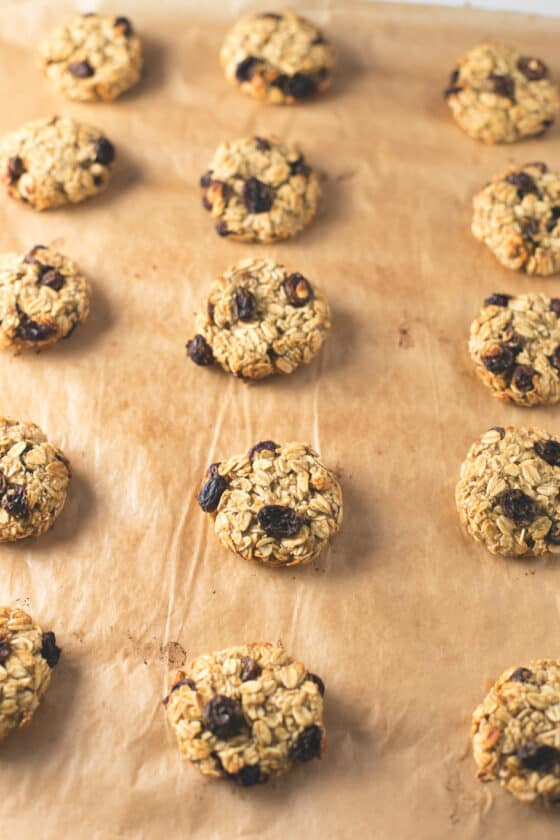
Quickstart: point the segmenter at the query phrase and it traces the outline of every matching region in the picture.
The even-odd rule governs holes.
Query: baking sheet
[[[72,7],[65,3],[21,2],[0,8],[0,130],[49,113],[69,114],[102,127],[118,149],[118,167],[108,193],[74,208],[38,214],[5,199],[0,202],[0,248],[25,251],[38,242],[56,245],[79,263],[93,281],[92,318],[67,342],[45,353],[0,357],[1,412],[37,422],[71,459],[75,473],[67,506],[52,532],[36,541],[2,546],[1,600],[27,608],[46,629],[53,628],[64,651],[49,692],[30,727],[1,744],[1,835],[12,838],[285,838],[502,838],[556,838],[559,818],[521,805],[498,788],[477,783],[468,738],[470,712],[502,669],[533,657],[557,656],[560,566],[554,558],[530,562],[496,559],[462,535],[452,496],[460,463],[473,439],[492,424],[535,423],[560,433],[559,410],[501,407],[473,377],[466,351],[467,327],[486,294],[541,289],[560,297],[560,279],[532,280],[505,270],[469,233],[470,195],[510,161],[541,159],[560,165],[560,129],[532,142],[494,149],[477,144],[457,130],[440,95],[455,58],[483,37],[501,37],[543,57],[560,77],[557,47],[560,23],[529,16],[335,2],[304,8],[333,36],[341,64],[331,95],[296,109],[266,107],[243,97],[225,83],[215,57],[225,30],[244,4],[121,3],[117,11],[129,15],[147,40],[147,66],[143,84],[114,104],[67,103],[37,74],[31,53],[37,36]],[[202,779],[189,765],[182,765],[159,703],[184,657],[249,640],[280,641],[325,680],[328,751],[320,763],[257,789],[243,790]],[[340,474],[346,506],[344,529],[318,564],[299,570],[271,570],[242,562],[221,549],[194,497],[205,466],[265,438],[309,441]],[[292,376],[251,386],[187,362],[184,349],[203,290],[221,270],[239,258],[268,254],[324,287],[333,305],[333,330],[318,360]],[[201,205],[197,183],[219,141],[251,132],[276,135],[298,144],[323,175],[324,203],[318,218],[299,239],[274,246],[249,246],[217,238]]]

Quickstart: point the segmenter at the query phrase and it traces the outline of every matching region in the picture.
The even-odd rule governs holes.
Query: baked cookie
[[[50,444],[41,430],[35,424],[20,422],[6,418],[0,418],[0,542],[8,542],[39,535],[50,529],[64,506],[71,473],[69,463],[61,451]]]
[[[113,144],[97,129],[67,117],[55,117],[32,121],[19,129],[4,136],[0,141],[0,172],[9,195],[13,198],[28,204],[38,211],[79,202],[104,190],[109,182],[115,151]]]
[[[288,272],[284,267],[269,259],[246,259],[234,265],[213,285],[203,309],[196,321],[197,336],[186,344],[188,356],[195,364],[206,365],[215,361],[225,370],[245,379],[257,380],[275,373],[290,374],[301,364],[310,362],[319,350],[330,327],[330,311],[324,296],[301,274]]]
[[[6,737],[10,730],[26,726],[30,721],[50,683],[52,670],[58,662],[61,651],[56,644],[55,633],[42,631],[29,615],[20,609],[9,606],[0,606],[0,740]]]
[[[494,294],[485,300],[483,309],[471,325],[469,345],[469,352],[474,362],[477,375],[492,391],[493,395],[504,402],[512,402],[523,407],[543,403],[553,404],[560,401],[560,299],[534,293],[516,296],[505,294]]]
[[[324,92],[330,87],[334,63],[334,51],[314,24],[288,11],[289,12],[256,14],[238,21],[226,36],[220,55],[226,78],[243,92],[257,99],[275,104],[288,104],[307,99]]]
[[[39,64],[44,73],[64,95],[71,99],[85,101],[113,100],[139,81],[143,61],[141,40],[134,32],[130,19],[120,16],[93,14],[74,16],[53,31],[40,46],[38,54]]]
[[[22,349],[43,349],[70,335],[77,326],[85,320],[89,312],[90,296],[89,283],[73,262],[53,249],[38,244],[25,256],[10,254],[0,256],[0,347]]]
[[[452,73],[444,95],[459,126],[472,138],[488,143],[514,142],[526,137],[542,134],[554,121],[559,105],[557,86],[551,81],[547,66],[538,58],[521,54],[514,49],[499,43],[481,43],[461,58]]]
[[[560,662],[553,659],[530,660],[525,666],[509,669],[503,673],[481,704],[474,711],[471,731],[474,756],[478,769],[477,777],[484,782],[496,780],[520,801],[530,803],[540,800],[551,803],[560,801],[560,743],[559,736],[560,706]]]
[[[203,205],[217,221],[216,230],[219,235],[242,241],[272,242],[290,237],[300,232],[314,216],[319,203],[320,189],[318,178],[299,152],[279,142],[259,137],[251,137],[224,143],[218,147],[209,169],[199,180],[203,193]]]
[[[210,466],[198,496],[198,502],[203,511],[213,516],[215,532],[224,546],[245,559],[258,561],[268,566],[290,566],[308,563],[315,559],[330,539],[339,530],[343,516],[341,488],[334,474],[323,466],[317,454],[310,447],[300,443],[277,444],[272,441],[262,441],[251,448],[246,455],[239,455]]]
[[[560,271],[560,228],[558,224],[560,217],[560,175],[549,170],[545,163],[535,162],[519,167],[512,167],[494,178],[473,199],[472,234],[487,245],[502,265],[515,270],[522,270],[531,275],[549,275]]]
[[[456,502],[460,517],[468,532],[476,541],[484,543],[490,552],[506,556],[541,555],[547,552],[560,553],[560,439],[540,429],[508,426],[491,428],[472,445],[461,468],[459,481],[456,488]]]
[[[228,778],[246,788],[288,771],[293,765],[320,758],[326,746],[325,732],[322,720],[324,685],[321,679],[308,671],[302,663],[293,659],[281,648],[264,643],[253,643],[199,656],[190,665],[187,670],[178,672],[169,695],[164,700],[168,720],[175,732],[182,756],[188,759],[205,775],[215,778]]]

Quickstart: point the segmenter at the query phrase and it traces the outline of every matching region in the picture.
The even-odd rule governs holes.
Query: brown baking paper
[[[24,252],[36,243],[53,244],[77,261],[93,282],[91,319],[70,340],[42,354],[1,354],[1,413],[37,422],[72,461],[75,472],[66,508],[50,534],[21,544],[1,546],[1,600],[27,608],[45,629],[55,629],[63,654],[47,695],[28,730],[10,736],[0,747],[0,836],[7,838],[192,838],[196,840],[315,838],[540,840],[559,836],[559,817],[520,804],[497,786],[476,782],[468,735],[471,711],[503,669],[535,657],[558,656],[560,563],[554,558],[520,562],[493,557],[462,534],[452,498],[460,464],[472,440],[493,424],[534,423],[560,434],[560,409],[523,409],[499,405],[475,379],[465,350],[469,323],[487,294],[541,289],[560,297],[560,279],[531,279],[504,269],[469,233],[471,194],[512,161],[542,159],[560,166],[560,129],[539,140],[495,148],[474,143],[455,126],[440,94],[455,58],[483,37],[502,37],[543,58],[560,77],[559,22],[531,16],[335,2],[306,9],[336,43],[340,65],[332,92],[320,101],[292,108],[267,107],[244,97],[224,81],[216,56],[223,36],[241,3],[121,2],[116,12],[130,15],[147,42],[146,72],[141,86],[111,105],[66,102],[35,70],[33,52],[37,37],[71,9],[69,3],[6,3],[0,12],[0,130],[52,113],[72,115],[101,127],[118,148],[117,170],[106,194],[79,206],[40,214],[2,198],[0,248]],[[325,680],[328,751],[324,759],[260,788],[246,790],[207,780],[181,761],[160,705],[175,667],[196,654],[251,640],[279,641]],[[344,529],[317,563],[308,568],[272,570],[239,560],[221,548],[194,498],[205,466],[267,438],[310,442],[340,475],[345,499]],[[333,307],[333,329],[319,358],[296,374],[252,386],[188,362],[184,347],[205,288],[227,265],[246,256],[267,254],[325,288]],[[198,181],[219,141],[255,132],[295,142],[323,175],[324,201],[318,217],[299,239],[273,246],[251,246],[220,239],[200,202]]]

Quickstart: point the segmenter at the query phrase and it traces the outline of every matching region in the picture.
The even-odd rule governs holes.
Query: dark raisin
[[[304,99],[313,96],[316,92],[316,83],[314,79],[302,73],[295,73],[293,76],[289,77],[287,88],[287,94],[297,99]]]
[[[243,322],[248,322],[256,319],[257,307],[257,302],[255,297],[248,289],[240,288],[235,291],[232,300],[232,313],[234,318]]]
[[[512,383],[519,392],[526,393],[534,389],[534,378],[538,375],[536,370],[532,367],[528,365],[518,365],[514,370],[512,378]]]
[[[269,440],[265,440],[258,443],[251,448],[248,452],[248,457],[251,461],[255,454],[264,450],[274,451],[280,447],[273,441]]]
[[[31,319],[23,313],[20,313],[20,318],[18,326],[15,331],[17,336],[24,341],[43,341],[49,338],[56,333],[56,328],[54,325],[38,322]]]
[[[215,225],[215,229],[219,236],[224,237],[228,236],[230,232],[227,227],[227,225],[224,221],[220,221]]]
[[[302,520],[293,509],[287,506],[275,505],[266,505],[258,513],[257,517],[260,525],[268,536],[274,537],[280,539],[289,538],[295,536],[299,531],[303,524]]]
[[[290,171],[291,175],[300,175],[307,176],[311,173],[311,168],[305,162],[304,156],[300,155],[295,161],[290,162]]]
[[[538,194],[537,186],[532,176],[525,172],[515,172],[510,174],[506,177],[506,181],[517,188],[519,197],[522,198],[524,195],[532,193]]]
[[[529,523],[534,520],[537,514],[536,503],[522,491],[517,489],[511,489],[502,492],[495,499],[502,508],[504,515],[517,523]]]
[[[283,286],[288,302],[295,307],[301,307],[307,304],[313,299],[314,295],[312,287],[308,280],[301,273],[292,273],[284,281]]]
[[[43,266],[37,258],[36,255],[39,250],[45,250],[46,246],[40,245],[35,245],[27,254],[24,259],[24,262],[34,264],[41,266]]]
[[[7,485],[6,479],[3,473],[0,472],[0,497],[5,493]]]
[[[58,292],[65,285],[65,278],[60,272],[54,269],[45,272],[41,272],[38,282],[38,285],[45,285]]]
[[[210,347],[203,336],[197,333],[194,338],[188,341],[186,347],[188,357],[196,364],[202,366],[208,366],[214,364],[214,359],[212,351]]]
[[[199,492],[197,499],[200,506],[204,512],[214,512],[217,508],[222,495],[228,486],[227,480],[219,474],[215,474],[206,481]]]
[[[211,477],[217,475],[219,470],[220,462],[213,462],[208,468],[206,473],[208,477]]]
[[[322,34],[318,34],[313,40],[311,43],[313,47],[313,45],[320,45],[325,43],[325,39],[323,35]]]
[[[78,78],[88,78],[94,75],[94,70],[87,60],[82,61],[68,64],[68,71],[74,76]]]
[[[560,751],[554,747],[533,742],[530,742],[520,747],[517,751],[517,756],[519,760],[524,768],[541,772],[547,772],[553,769],[560,761]]]
[[[207,188],[211,185],[212,181],[212,170],[209,170],[200,177],[199,183],[201,188]]]
[[[244,724],[244,720],[242,710],[240,704],[235,700],[224,695],[217,694],[208,701],[203,710],[203,720],[205,725],[213,734],[222,739],[228,739],[238,734],[241,730]]]
[[[103,178],[102,176],[98,174],[94,174],[93,177],[93,181],[94,185],[100,187],[103,183]]]
[[[560,521],[553,521],[551,526],[546,536],[546,542],[555,545],[560,545]]]
[[[508,681],[513,681],[525,683],[530,681],[533,676],[533,672],[525,667],[520,667],[513,672],[510,677]]]
[[[14,156],[9,158],[7,166],[7,174],[9,179],[11,183],[15,183],[21,176],[25,170],[22,158],[18,156]]]
[[[555,229],[556,226],[560,217],[560,204],[552,207],[550,212],[551,216],[547,223],[547,227],[548,233]]]
[[[553,352],[553,354],[550,360],[551,364],[558,370],[560,371],[560,346],[557,346]]]
[[[245,182],[243,186],[242,195],[243,202],[247,210],[251,213],[257,214],[269,211],[273,203],[273,194],[270,187],[255,177],[250,177]]]
[[[443,95],[445,99],[446,99],[461,92],[464,88],[462,86],[454,85],[455,86],[450,86],[444,89]]]
[[[548,440],[544,441],[537,441],[534,446],[534,449],[537,454],[550,465],[556,467],[560,466],[560,443],[553,440]]]
[[[2,498],[1,503],[2,507],[13,517],[19,519],[23,519],[27,517],[28,513],[28,503],[26,489],[23,485],[15,485],[8,488]]]
[[[321,753],[322,732],[319,726],[314,724],[307,727],[300,733],[292,746],[291,751],[293,756],[297,761],[304,762],[320,757]]]
[[[531,549],[533,548],[535,544],[535,540],[533,538],[530,534],[526,534],[524,538],[525,543],[528,548]]]
[[[193,680],[189,678],[185,678],[173,684],[168,695],[162,701],[164,705],[168,705],[170,695],[184,685],[188,686],[191,690],[196,691],[196,685]]]
[[[503,74],[492,74],[488,77],[492,84],[492,89],[494,93],[502,97],[514,100],[515,88],[515,84],[513,79],[511,76]]]
[[[538,220],[534,218],[527,218],[521,221],[521,225],[522,233],[528,238],[532,238],[538,234],[540,230],[540,226]]]
[[[266,151],[270,149],[270,144],[268,140],[262,137],[256,136],[255,141],[256,146],[259,151]]]
[[[114,160],[115,154],[115,149],[112,143],[106,138],[102,137],[95,142],[95,161],[103,165],[108,165]]]
[[[533,167],[538,168],[540,172],[544,174],[548,171],[548,168],[547,164],[541,161],[535,161],[526,164],[526,167]]]
[[[490,431],[491,430],[497,431],[501,438],[502,440],[505,436],[505,431],[504,427],[501,427],[497,426],[495,427],[491,427]]]
[[[241,665],[240,678],[242,682],[245,682],[257,679],[262,672],[262,668],[254,658],[250,657],[241,657]]]
[[[509,339],[507,339],[506,345],[511,352],[513,353],[515,357],[521,352],[524,346],[525,342],[524,338],[518,334],[512,333]]]
[[[324,696],[325,692],[325,685],[320,677],[312,673],[307,673],[306,677],[305,679],[312,682],[316,684],[321,695]]]
[[[493,373],[502,373],[510,369],[514,362],[514,354],[509,348],[502,344],[495,344],[486,349],[482,355],[481,359],[486,369]]]
[[[545,63],[538,59],[533,57],[520,57],[517,63],[517,67],[528,80],[534,81],[543,79],[548,76],[548,69]]]
[[[502,307],[507,307],[508,303],[511,298],[510,294],[495,293],[484,300],[484,306],[494,305]]]
[[[236,68],[236,77],[239,82],[246,82],[251,80],[257,68],[262,63],[259,59],[253,56],[249,56],[239,63]]]
[[[41,655],[46,661],[50,668],[54,668],[58,662],[61,654],[61,649],[57,646],[54,632],[50,631],[43,633],[42,642]]]
[[[265,781],[265,778],[261,776],[260,768],[258,764],[253,765],[246,765],[240,769],[237,773],[230,775],[230,778],[242,787],[250,787],[255,785],[262,781]]]
[[[11,653],[11,645],[9,641],[5,638],[0,638],[0,665],[3,665],[9,657]]]
[[[131,36],[133,32],[133,28],[129,19],[123,16],[120,16],[115,19],[114,26],[118,29],[127,37]]]
[[[449,80],[449,86],[454,86],[457,82],[459,78],[460,74],[460,72],[459,68],[454,68],[450,75]]]

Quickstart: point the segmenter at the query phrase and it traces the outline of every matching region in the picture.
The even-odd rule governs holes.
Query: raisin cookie
[[[313,24],[291,12],[257,14],[243,19],[237,22],[227,35],[221,50],[220,59],[228,81],[239,87],[241,91],[257,99],[275,104],[288,104],[307,99],[324,92],[330,87],[334,63],[333,48]]]
[[[202,774],[215,778],[228,778],[246,788],[284,773],[293,766],[321,757],[327,743],[322,720],[324,685],[321,679],[308,671],[302,663],[292,658],[281,648],[265,643],[253,643],[199,656],[190,665],[187,671],[179,671],[170,693],[164,700],[168,720],[176,735],[181,754],[195,765]]]
[[[22,728],[29,723],[50,683],[52,669],[56,666],[61,652],[53,632],[42,632],[29,615],[20,609],[9,606],[0,606],[0,741],[13,729]]]
[[[134,32],[131,23],[126,17],[96,14],[76,15],[52,32],[40,46],[38,54],[39,64],[44,73],[64,95],[71,99],[85,101],[113,100],[139,81],[143,61],[141,40]]]
[[[471,730],[474,757],[478,768],[478,778],[484,782],[496,780],[519,800],[528,804],[541,800],[547,803],[560,802],[560,661],[552,659],[530,660],[526,666],[510,668],[503,673],[481,704],[474,711]]]
[[[490,552],[504,556],[541,555],[547,552],[560,553],[560,439],[540,429],[508,426],[491,428],[472,445],[461,468],[459,481],[456,488],[456,502],[460,517],[468,532],[476,541],[484,543]]]
[[[268,259],[246,259],[231,267],[212,287],[204,308],[196,320],[197,335],[187,345],[188,356],[197,364],[206,365],[215,361],[225,370],[245,379],[257,380],[274,373],[290,374],[301,364],[310,362],[319,350],[330,327],[330,314],[328,305],[322,294],[300,273],[289,273],[284,267]]]
[[[250,137],[224,143],[218,147],[208,171],[200,178],[200,185],[203,191],[203,204],[216,221],[216,230],[219,235],[250,242],[270,242],[284,239],[299,233],[315,215],[320,197],[320,189],[318,177],[299,152],[279,142],[258,137]]]
[[[61,451],[50,444],[38,426],[0,417],[0,542],[13,541],[42,534],[50,528],[62,510],[65,503],[68,485],[71,476],[69,463]]]
[[[459,126],[472,138],[488,143],[514,142],[526,137],[542,134],[554,121],[559,105],[556,85],[550,80],[548,68],[540,59],[520,54],[514,49],[499,43],[483,43],[473,49],[462,58],[452,73],[444,95]]]
[[[10,254],[0,256],[0,347],[22,349],[43,349],[70,335],[77,326],[85,320],[89,312],[90,288],[87,280],[70,260],[53,249],[38,244],[25,256]]]
[[[550,170],[544,162],[533,162],[520,167],[511,167],[503,173],[494,177],[473,199],[473,211],[472,230],[474,237],[487,245],[502,265],[515,270],[522,270],[531,275],[549,275],[560,271],[560,175]]]
[[[485,300],[483,309],[472,324],[470,329],[469,352],[474,362],[477,375],[498,399],[526,407],[542,403],[556,404],[560,399],[560,299],[534,293],[515,296],[504,294],[494,294]]]
[[[42,210],[79,202],[104,190],[109,182],[115,154],[114,146],[98,129],[66,117],[54,117],[29,122],[19,129],[4,136],[0,141],[0,171],[9,196],[38,210]]]
[[[254,560],[270,566],[290,566],[308,563],[315,559],[330,539],[339,530],[343,515],[341,488],[335,476],[322,465],[317,454],[310,447],[300,443],[277,444],[272,441],[262,441],[251,448],[246,455],[239,455],[210,466],[198,496],[198,502],[203,511],[213,515],[215,532],[224,546],[245,559]]]

